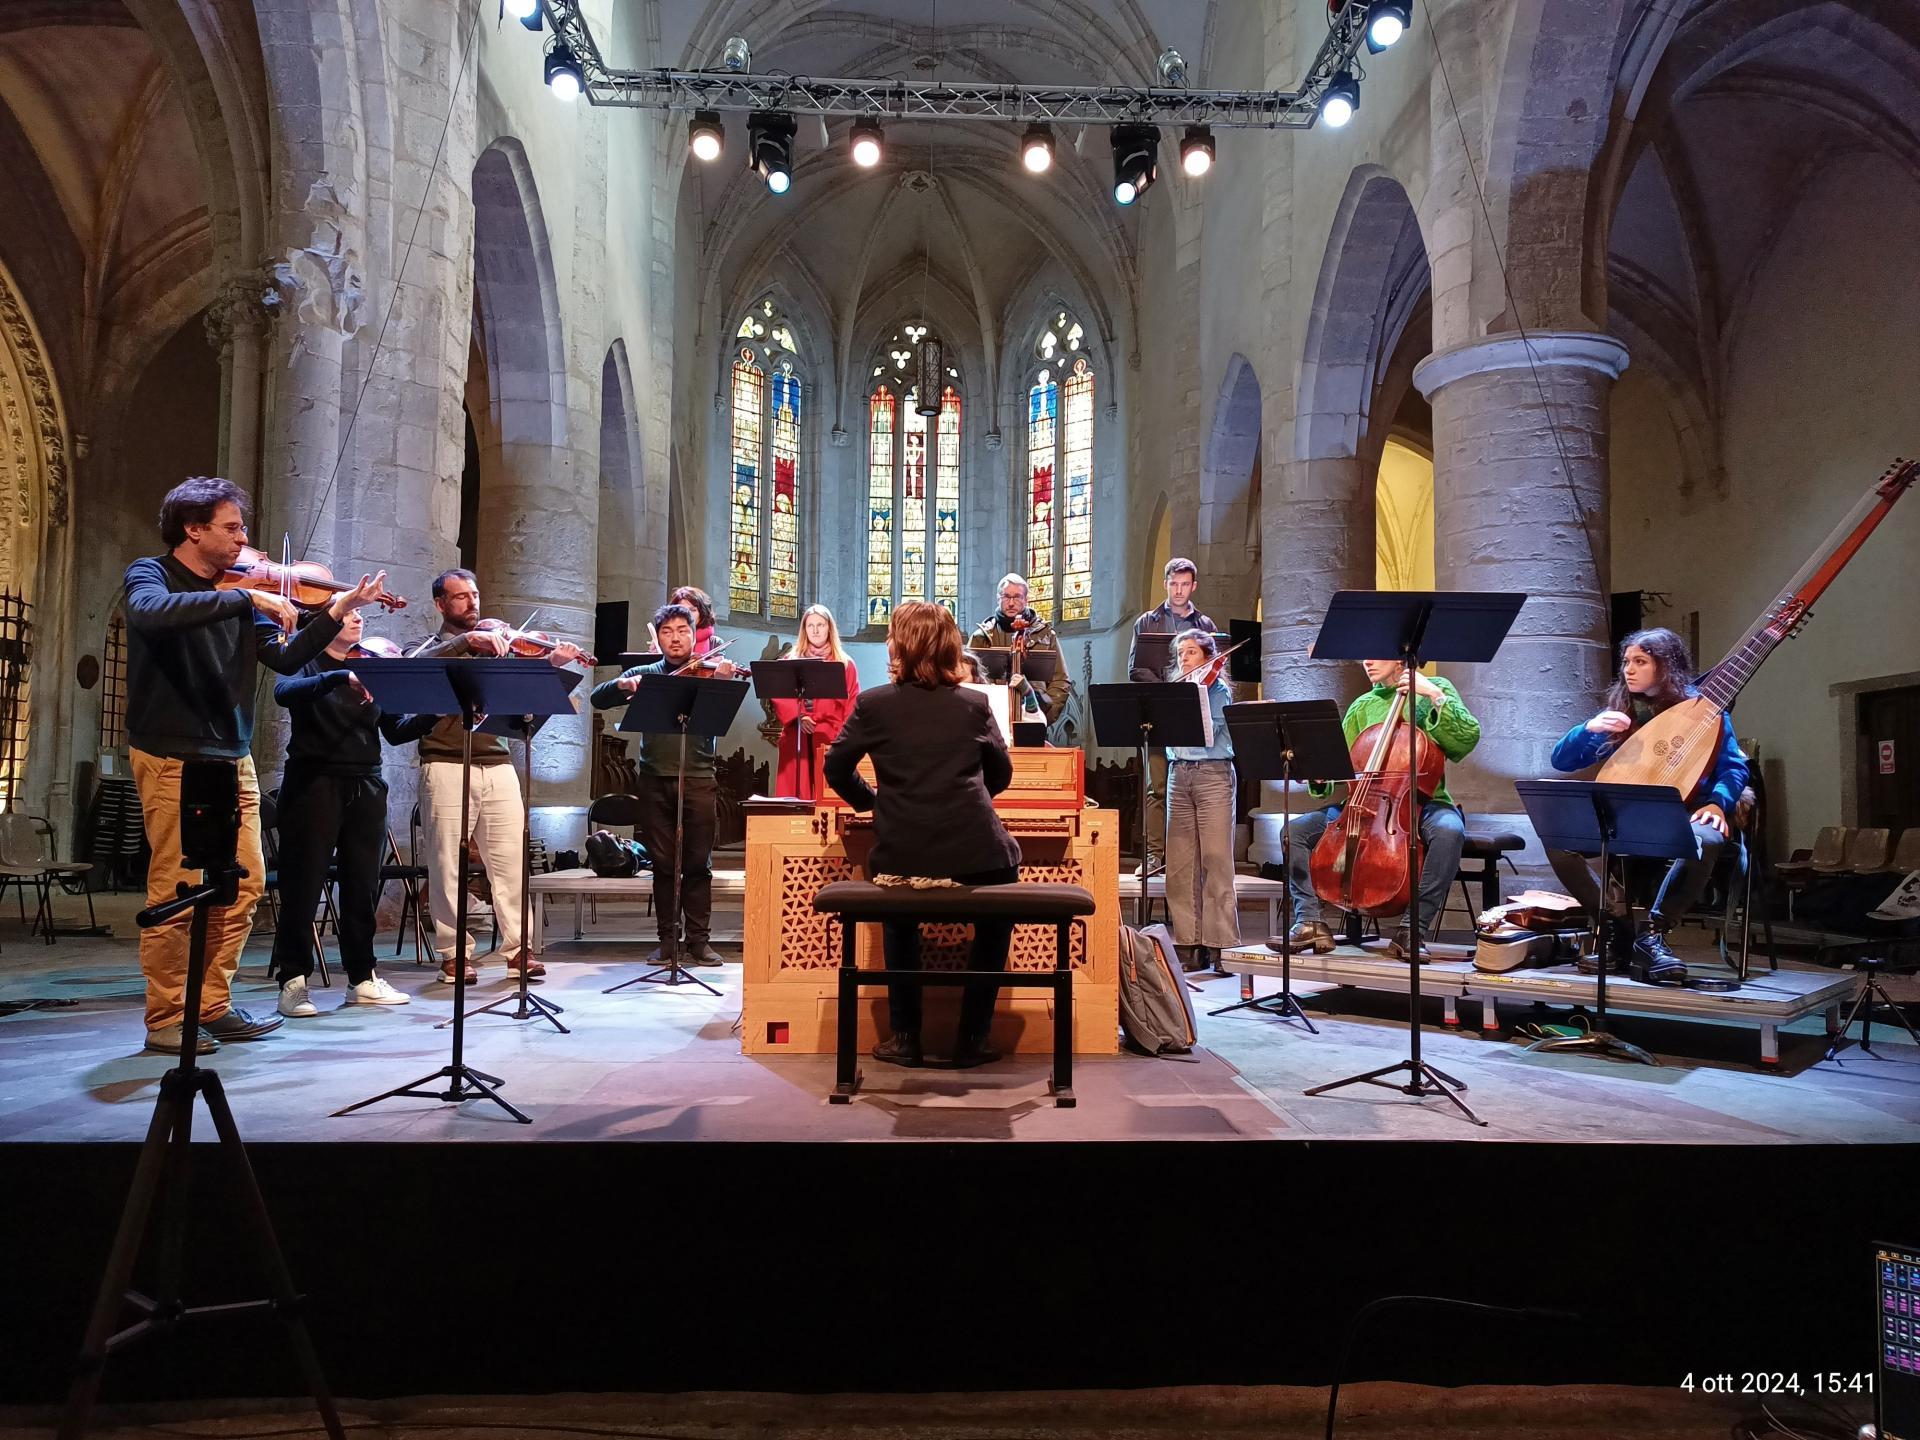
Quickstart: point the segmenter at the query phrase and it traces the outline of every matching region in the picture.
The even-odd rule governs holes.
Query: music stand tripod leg
[[[517,1123],[530,1124],[532,1119],[502,1098],[494,1087],[504,1084],[500,1078],[475,1070],[464,1063],[464,994],[468,987],[467,966],[469,939],[467,928],[469,871],[465,853],[470,816],[471,753],[475,714],[469,706],[462,713],[463,731],[460,822],[457,850],[456,932],[454,1002],[452,1017],[434,1028],[452,1027],[451,1063],[425,1076],[330,1113],[336,1119],[393,1098],[431,1098],[458,1104],[473,1098],[485,1098],[507,1112]],[[445,1091],[426,1088],[442,1078],[448,1082]]]
[[[530,753],[533,731],[531,717],[526,717],[522,735],[523,744],[521,782],[523,809],[520,915],[520,975],[516,990],[476,1010],[474,1016],[499,1012],[503,1005],[518,1001],[510,1019],[544,1019],[562,1034],[572,1032],[556,1018],[565,1008],[529,991],[529,963],[531,914],[530,891],[531,869],[531,806]]]
[[[1293,922],[1291,875],[1290,793],[1292,752],[1290,748],[1283,752],[1282,778],[1283,796],[1282,868],[1287,877],[1282,909],[1282,983],[1280,991],[1263,996],[1249,995],[1236,1002],[1209,1012],[1210,1017],[1245,1009],[1251,1009],[1287,1020],[1296,1018],[1314,1035],[1318,1030],[1291,992],[1291,933]]]
[[[680,718],[680,752],[676,778],[672,906],[664,931],[662,949],[666,963],[647,973],[620,983],[603,992],[610,994],[637,984],[659,984],[676,987],[685,984],[694,985],[717,997],[722,994],[717,988],[691,973],[681,962],[684,903],[683,864],[686,761],[690,717],[683,714]]]
[[[1603,927],[1610,885],[1611,866],[1610,843],[1613,834],[1610,820],[1603,812],[1600,816],[1601,851],[1600,855],[1601,903],[1591,933],[1596,966],[1595,1016],[1587,1034],[1538,1040],[1526,1047],[1530,1051],[1549,1053],[1594,1053],[1658,1067],[1659,1061],[1647,1051],[1611,1033],[1607,1026],[1607,957]]]

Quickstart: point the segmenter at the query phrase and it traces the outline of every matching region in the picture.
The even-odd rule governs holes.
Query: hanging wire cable
[[[1466,132],[1437,35],[1439,25],[1430,13],[1425,28],[1439,69],[1455,125],[1500,276],[1509,311],[1522,344],[1524,354],[1555,447],[1574,518],[1586,542],[1599,584],[1604,588],[1608,577],[1601,573],[1601,553],[1588,512],[1582,504],[1555,412],[1537,364],[1533,339],[1527,329],[1495,231],[1487,199],[1473,153],[1473,145]]]
[[[399,303],[408,262],[414,250],[427,204],[440,167],[468,62],[475,52],[474,43],[484,6],[476,2],[473,18],[467,29],[465,43],[456,54],[448,104],[408,238],[392,280],[392,290],[383,318],[368,356],[331,472],[314,509],[307,534],[297,553],[303,555],[309,551],[352,440],[359,411],[372,380],[390,323]]]

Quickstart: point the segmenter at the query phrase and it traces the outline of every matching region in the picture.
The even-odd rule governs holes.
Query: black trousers
[[[378,775],[360,776],[315,773],[289,767],[282,782],[278,809],[280,914],[270,972],[279,982],[310,975],[315,967],[312,924],[327,880],[329,863],[337,863],[339,950],[350,984],[373,977],[375,921],[387,812],[388,785]]]
[[[989,981],[965,985],[957,1034],[961,1046],[982,1044],[987,1037],[999,987]],[[1005,971],[1013,927],[1010,922],[976,922],[967,969],[985,971]],[[883,928],[883,952],[887,969],[920,969],[920,931],[917,922],[888,921]],[[922,987],[918,985],[889,986],[890,1027],[895,1035],[918,1038],[922,1017]],[[1019,878],[1016,867],[1001,868],[953,878],[961,885],[980,886],[1014,883]]]
[[[712,775],[688,775],[686,779],[680,868],[685,938],[691,944],[707,943],[711,933],[712,895],[711,855],[717,827],[717,782]],[[653,866],[655,910],[660,938],[664,942],[671,934],[675,900],[673,883],[675,821],[677,778],[640,775],[641,835]]]

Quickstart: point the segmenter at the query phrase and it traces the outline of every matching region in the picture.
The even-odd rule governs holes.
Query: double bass
[[[1445,758],[1438,745],[1411,720],[1406,689],[1397,692],[1385,719],[1359,733],[1350,749],[1356,775],[1340,815],[1327,825],[1311,856],[1311,887],[1324,903],[1373,917],[1405,913],[1411,901],[1409,848],[1420,844],[1408,782],[1408,744],[1412,742],[1420,798],[1429,798],[1444,780]]]

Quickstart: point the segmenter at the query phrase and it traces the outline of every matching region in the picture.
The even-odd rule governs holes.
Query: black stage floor
[[[473,1022],[471,1055],[536,1119],[522,1128],[481,1107],[404,1100],[340,1121],[326,1112],[441,1064],[448,993],[405,963],[385,972],[418,998],[406,1008],[326,1014],[216,1058],[338,1389],[359,1396],[576,1390],[912,1390],[1325,1382],[1354,1312],[1378,1296],[1418,1292],[1528,1309],[1520,1318],[1402,1309],[1371,1326],[1356,1376],[1440,1383],[1677,1383],[1688,1371],[1856,1370],[1870,1362],[1870,1243],[1920,1238],[1920,1055],[1903,1046],[1823,1064],[1818,1026],[1784,1038],[1781,1070],[1761,1072],[1748,1033],[1642,1022],[1630,1031],[1669,1061],[1657,1069],[1530,1054],[1502,1041],[1428,1027],[1428,1058],[1466,1080],[1489,1128],[1470,1128],[1442,1103],[1368,1090],[1306,1100],[1303,1087],[1399,1058],[1406,1036],[1390,997],[1352,998],[1313,1037],[1265,1016],[1204,1021],[1202,1052],[1181,1060],[1082,1060],[1074,1112],[1046,1104],[1040,1056],[961,1076],[867,1066],[871,1092],[851,1107],[827,1107],[828,1059],[748,1060],[733,1039],[739,968],[716,972],[723,997],[598,989],[635,971],[607,944],[547,951],[571,1036],[491,1018]],[[0,1020],[0,1234],[6,1237],[0,1403],[43,1403],[60,1393],[165,1062],[139,1053],[138,977],[129,940],[36,946],[9,934],[0,966],[0,999],[78,999]],[[248,1320],[115,1358],[110,1397],[276,1394],[299,1388],[269,1330]],[[253,1293],[221,1170],[209,1147],[196,1175],[196,1295]],[[241,1003],[266,1004],[257,955],[250,953]]]

